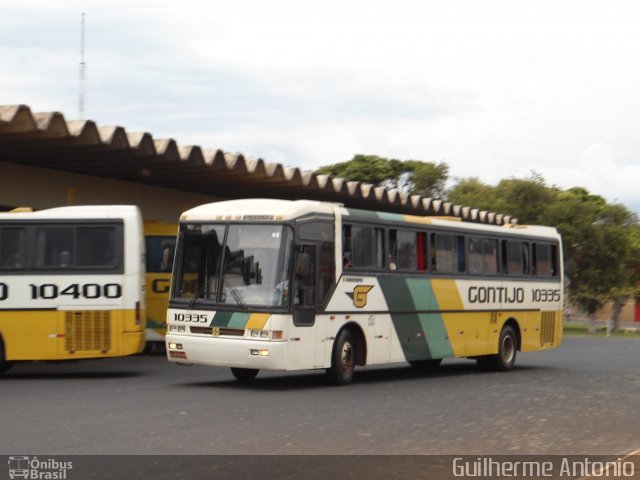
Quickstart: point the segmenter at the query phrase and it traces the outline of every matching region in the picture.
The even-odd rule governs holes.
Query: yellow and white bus
[[[146,312],[147,316],[146,333],[146,340],[152,345],[160,345],[163,349],[166,333],[166,320],[172,269],[176,239],[177,225],[154,221],[144,221],[144,228],[146,259]]]
[[[418,368],[436,367],[446,357],[465,357],[477,360],[480,366],[500,370],[512,369],[518,351],[535,351],[559,346],[562,334],[561,316],[563,299],[561,239],[555,228],[513,225],[501,227],[444,219],[357,210],[330,203],[257,199],[222,202],[195,207],[181,215],[168,316],[167,359],[177,363],[228,366],[239,380],[252,380],[260,369],[279,370],[325,369],[335,384],[350,383],[356,365],[372,365],[406,361]]]
[[[25,213],[0,213],[0,370],[5,370],[17,361],[84,359],[121,356],[139,353],[144,346],[145,284],[143,227],[140,212],[136,206],[72,206]]]

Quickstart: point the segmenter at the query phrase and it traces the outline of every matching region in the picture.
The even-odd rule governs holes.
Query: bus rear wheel
[[[354,374],[356,354],[353,334],[350,330],[346,329],[341,331],[336,340],[333,351],[331,368],[327,369],[327,375],[331,382],[340,385],[345,385],[351,382]]]
[[[477,360],[480,368],[496,371],[507,371],[512,369],[515,364],[517,353],[518,338],[512,326],[506,324],[502,330],[499,339],[498,352],[497,354],[480,357]]]
[[[231,371],[233,375],[238,381],[243,382],[247,382],[255,379],[260,369],[253,369],[241,368],[231,367]]]

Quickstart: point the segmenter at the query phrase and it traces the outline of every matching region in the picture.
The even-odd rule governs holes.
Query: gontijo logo
[[[347,292],[347,294],[353,301],[354,306],[358,308],[362,308],[366,306],[368,298],[368,292],[374,288],[373,285],[357,285],[353,290],[353,292]]]
[[[31,458],[27,456],[10,456],[8,461],[9,467],[9,476],[12,480],[16,478],[39,480],[63,480],[67,479],[67,471],[73,468],[72,462],[68,461],[60,461],[50,458],[45,460],[41,460],[36,457]]]

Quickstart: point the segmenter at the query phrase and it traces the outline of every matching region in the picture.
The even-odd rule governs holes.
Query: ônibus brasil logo
[[[72,462],[68,461],[60,461],[50,458],[44,459],[40,459],[36,456],[32,457],[26,456],[10,456],[8,462],[9,476],[10,480],[17,479],[50,480],[67,480],[67,471],[73,468]]]

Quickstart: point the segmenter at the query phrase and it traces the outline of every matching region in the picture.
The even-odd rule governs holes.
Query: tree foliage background
[[[423,196],[442,199],[457,204],[510,215],[519,219],[520,224],[534,224],[554,226],[559,230],[563,238],[565,272],[570,300],[591,316],[607,302],[613,302],[613,319],[617,326],[620,310],[625,303],[639,294],[637,272],[640,265],[640,227],[637,216],[622,204],[608,203],[604,198],[579,187],[564,190],[555,186],[548,186],[541,175],[533,173],[527,178],[514,178],[504,179],[494,186],[483,183],[477,178],[449,178],[449,166],[445,163],[390,159],[374,155],[358,155],[348,161],[322,167],[315,172],[369,183]]]

